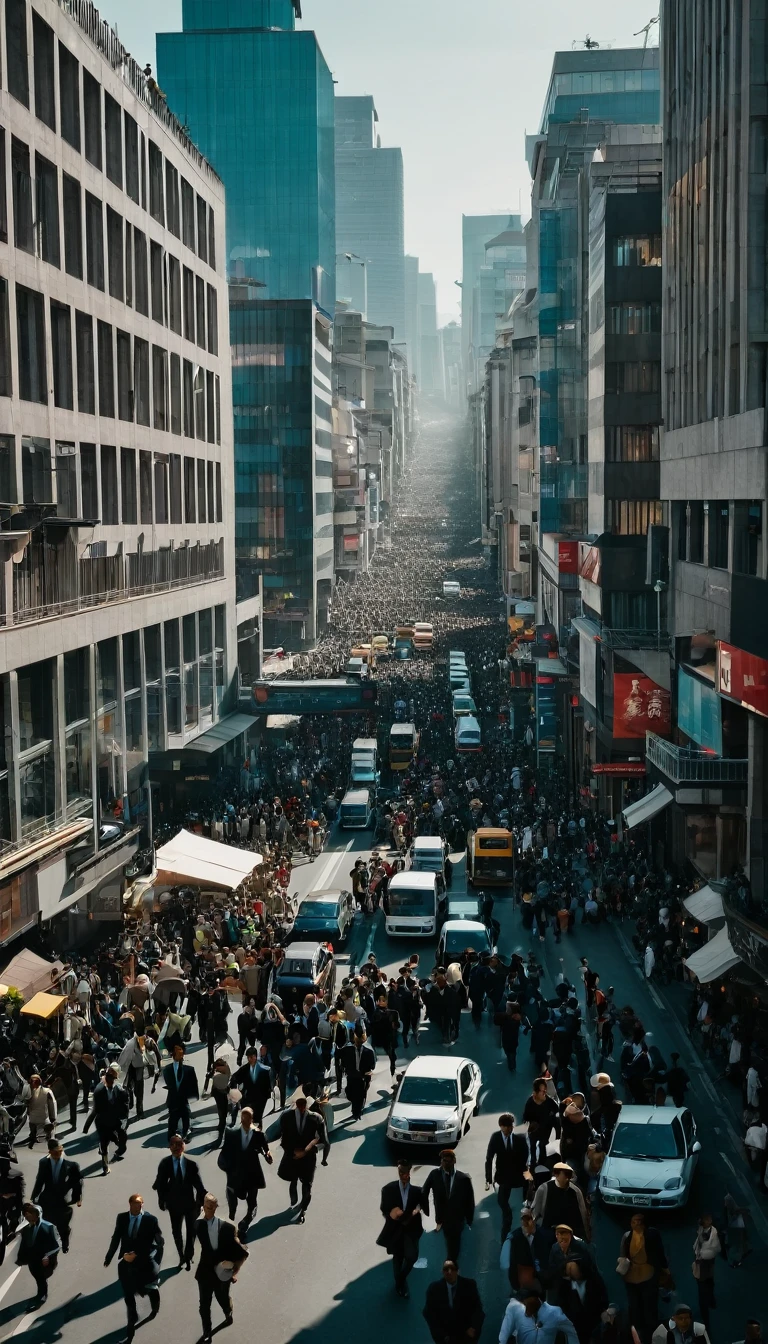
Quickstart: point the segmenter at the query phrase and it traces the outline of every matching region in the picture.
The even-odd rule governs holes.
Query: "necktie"
[[[454,1291],[454,1287],[451,1283],[447,1285],[448,1291],[448,1300],[449,1308],[452,1309],[453,1305]]]
[[[135,1239],[137,1228],[138,1220],[138,1216],[131,1216],[130,1221],[129,1231],[129,1235],[130,1239]]]
[[[182,1066],[179,1062],[176,1067],[176,1071],[177,1083],[181,1084],[182,1078]]]
[[[450,1198],[451,1188],[452,1177],[450,1173],[446,1172],[445,1175],[445,1184],[447,1193]]]
[[[181,1167],[179,1158],[174,1158],[174,1167],[175,1175],[176,1179],[179,1179],[181,1175]]]

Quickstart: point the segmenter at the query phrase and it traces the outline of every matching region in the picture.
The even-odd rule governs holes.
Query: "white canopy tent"
[[[49,991],[57,982],[63,970],[63,963],[59,961],[48,961],[27,948],[15,955],[5,968],[0,973],[0,981],[6,986],[16,988],[26,999],[30,999],[35,993]]]
[[[683,900],[683,904],[686,910],[693,918],[706,925],[724,922],[725,914],[722,896],[711,885],[707,885]]]
[[[663,785],[659,784],[652,791],[636,802],[631,804],[625,809],[623,814],[627,829],[631,829],[650,820],[654,817],[673,801],[673,794]]]
[[[740,963],[740,959],[735,953],[729,939],[727,928],[723,927],[710,941],[686,959],[686,969],[698,979],[700,983],[706,984],[720,977]]]
[[[264,861],[260,854],[211,840],[183,829],[156,852],[157,875],[155,885],[170,886],[186,882],[205,887],[235,890]]]

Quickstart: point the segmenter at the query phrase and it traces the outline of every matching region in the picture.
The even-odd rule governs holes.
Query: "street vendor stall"
[[[233,891],[242,885],[263,862],[260,854],[208,839],[182,829],[176,836],[157,851],[155,886],[174,886],[181,883],[191,883],[201,887]]]
[[[67,997],[43,992],[38,992],[20,1009],[21,1014],[42,1019],[48,1021],[60,1014],[67,1004]]]
[[[25,999],[29,999],[39,991],[49,990],[59,980],[64,968],[60,961],[49,961],[28,949],[24,949],[16,955],[0,973],[0,979],[4,985],[15,988]]]

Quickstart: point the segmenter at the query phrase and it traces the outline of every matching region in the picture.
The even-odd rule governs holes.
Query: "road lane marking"
[[[315,881],[312,885],[315,890],[324,890],[330,874],[341,861],[345,854],[349,851],[354,841],[350,839],[342,851],[332,851],[328,858],[326,863],[315,877]]]
[[[0,1301],[2,1301],[21,1271],[22,1266],[17,1266],[12,1272],[4,1284],[0,1288]]]

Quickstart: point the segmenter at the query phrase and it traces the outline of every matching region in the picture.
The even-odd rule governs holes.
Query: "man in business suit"
[[[262,1155],[271,1166],[273,1160],[266,1138],[261,1128],[254,1125],[254,1116],[250,1107],[246,1106],[241,1109],[241,1123],[239,1127],[227,1131],[217,1165],[226,1173],[226,1188],[229,1218],[236,1219],[238,1200],[246,1201],[246,1213],[237,1226],[238,1238],[243,1239],[256,1213],[259,1190],[264,1188],[266,1184],[260,1160]]]
[[[423,1314],[435,1344],[459,1344],[463,1341],[475,1341],[479,1338],[485,1317],[475,1280],[459,1276],[457,1263],[449,1259],[444,1262],[442,1279],[432,1283],[428,1289]]]
[[[366,1033],[360,1021],[355,1026],[353,1040],[343,1048],[341,1054],[341,1066],[346,1078],[345,1094],[350,1102],[353,1118],[357,1120],[361,1117],[376,1060],[375,1052],[367,1042]]]
[[[444,1149],[440,1155],[440,1167],[431,1172],[424,1184],[424,1194],[434,1199],[434,1214],[438,1231],[442,1228],[445,1238],[447,1258],[458,1263],[461,1238],[464,1226],[471,1226],[474,1218],[475,1201],[471,1178],[465,1173],[456,1170],[456,1159],[453,1149]]]
[[[306,1096],[299,1096],[293,1109],[282,1114],[280,1122],[280,1141],[283,1152],[277,1175],[289,1182],[289,1194],[292,1207],[298,1202],[298,1183],[302,1188],[301,1202],[298,1222],[304,1224],[306,1210],[310,1204],[317,1161],[317,1149],[324,1143],[325,1127],[321,1116],[308,1111]]]
[[[230,1289],[231,1284],[236,1282],[239,1270],[249,1254],[239,1241],[234,1225],[218,1217],[218,1201],[212,1194],[206,1193],[203,1204],[203,1216],[196,1224],[196,1236],[200,1246],[200,1258],[196,1273],[199,1295],[199,1308],[203,1330],[202,1344],[211,1344],[212,1332],[211,1307],[214,1296],[225,1315],[224,1326],[231,1326],[233,1322],[233,1310]]]
[[[138,1320],[136,1296],[148,1296],[151,1308],[148,1320],[156,1318],[160,1307],[160,1296],[157,1282],[164,1244],[157,1217],[144,1212],[143,1198],[139,1193],[129,1196],[129,1210],[117,1215],[115,1227],[104,1263],[107,1268],[119,1250],[118,1275],[126,1304],[128,1319],[126,1344],[133,1340]]]
[[[99,1147],[102,1161],[103,1175],[109,1174],[108,1150],[110,1141],[116,1144],[115,1162],[121,1160],[124,1156],[127,1144],[126,1124],[130,1109],[130,1099],[125,1089],[117,1084],[118,1070],[111,1066],[106,1071],[102,1080],[93,1091],[91,1107],[84,1126],[85,1134],[94,1120],[99,1140]]]
[[[527,1136],[513,1134],[515,1119],[512,1113],[503,1113],[499,1118],[497,1131],[490,1137],[485,1160],[485,1173],[486,1191],[493,1183],[497,1188],[497,1199],[502,1212],[501,1240],[505,1240],[512,1226],[513,1215],[510,1206],[510,1198],[513,1190],[521,1190],[530,1176],[531,1156]]]
[[[418,1245],[423,1232],[422,1213],[429,1213],[428,1197],[422,1188],[411,1183],[411,1162],[402,1158],[398,1163],[398,1179],[382,1187],[380,1208],[385,1220],[384,1226],[377,1240],[377,1245],[382,1246],[393,1259],[393,1270],[396,1293],[403,1298],[409,1298],[407,1279],[418,1257]]]
[[[198,1080],[194,1068],[184,1063],[185,1047],[180,1041],[173,1046],[173,1062],[163,1069],[163,1078],[168,1094],[168,1138],[179,1132],[186,1141],[190,1138],[192,1126],[190,1104],[191,1100],[199,1098]]]
[[[521,1214],[521,1227],[508,1234],[510,1256],[509,1260],[508,1277],[513,1293],[522,1293],[535,1281],[545,1286],[549,1280],[548,1266],[553,1242],[553,1234],[551,1229],[538,1229],[530,1209],[524,1209]]]
[[[21,1208],[26,1222],[20,1235],[17,1264],[28,1267],[36,1286],[36,1298],[28,1304],[28,1309],[37,1309],[48,1299],[48,1280],[57,1267],[60,1248],[59,1238],[55,1227],[52,1223],[43,1219],[40,1206],[26,1201]]]
[[[265,1109],[273,1090],[273,1079],[269,1061],[268,1047],[263,1044],[259,1047],[250,1045],[246,1051],[246,1063],[233,1074],[229,1086],[240,1089],[242,1096],[242,1105],[251,1109],[256,1124],[261,1125]]]
[[[153,1187],[158,1196],[159,1209],[169,1212],[174,1242],[179,1255],[179,1264],[190,1270],[194,1253],[195,1225],[201,1211],[205,1192],[205,1187],[200,1176],[198,1164],[185,1154],[185,1144],[180,1135],[173,1135],[170,1141],[170,1155],[161,1160]]]
[[[60,1237],[62,1253],[68,1254],[73,1205],[82,1205],[82,1179],[79,1165],[75,1162],[65,1158],[63,1146],[60,1141],[53,1139],[48,1142],[49,1156],[40,1160],[31,1198],[32,1202],[39,1202],[44,1219],[55,1226]]]

